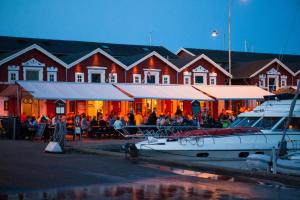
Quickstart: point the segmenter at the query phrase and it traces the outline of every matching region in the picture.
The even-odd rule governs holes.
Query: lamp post
[[[228,24],[227,22],[228,26],[228,71],[231,75],[231,67],[232,69],[231,64],[231,0],[228,0]],[[213,37],[217,37],[219,34],[215,29],[213,32],[212,30],[211,36]],[[231,85],[231,80],[229,77],[229,85]],[[224,35],[224,44],[225,42],[225,33]],[[225,48],[225,43],[224,45],[224,50]]]

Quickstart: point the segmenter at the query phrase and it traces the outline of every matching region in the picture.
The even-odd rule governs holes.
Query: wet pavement
[[[18,141],[14,142],[0,140],[0,199],[299,199],[300,195],[300,189],[296,187],[291,187],[275,182],[245,177],[227,176],[196,171],[180,168],[176,168],[144,162],[140,162],[126,159],[122,157],[116,157],[81,154],[77,153],[57,154],[47,154],[42,152],[46,144],[38,142]]]

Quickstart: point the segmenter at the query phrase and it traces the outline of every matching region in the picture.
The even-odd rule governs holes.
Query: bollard
[[[275,147],[272,147],[272,165],[273,171],[272,169],[273,174],[277,174],[277,155]]]
[[[16,134],[16,119],[14,116],[13,121],[13,140],[15,140]]]

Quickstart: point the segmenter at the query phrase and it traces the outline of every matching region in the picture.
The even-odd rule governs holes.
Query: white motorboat
[[[249,154],[271,154],[272,147],[277,147],[282,135],[285,123],[288,117],[292,101],[291,97],[288,98],[284,95],[269,96],[264,103],[256,107],[253,111],[240,114],[230,128],[218,130],[214,129],[199,129],[195,131],[188,131],[168,137],[149,137],[142,141],[135,144],[141,155],[146,155],[165,154],[165,156],[171,157],[175,156],[178,159],[219,159],[234,159],[241,158],[245,159]],[[286,134],[287,144],[287,148],[291,150],[300,150],[300,100],[298,99],[296,103],[292,118]]]
[[[300,151],[292,151],[282,158],[278,158],[276,162],[276,171],[279,173],[283,174],[300,176]],[[265,172],[269,170],[273,166],[272,161],[272,156],[268,155],[264,155],[252,154],[247,157],[246,162],[249,170],[256,171],[263,171]]]

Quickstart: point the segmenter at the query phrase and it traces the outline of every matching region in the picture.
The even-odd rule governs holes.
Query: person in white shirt
[[[121,122],[120,117],[117,117],[116,120],[113,125],[114,129],[118,130],[122,129],[122,128],[124,125],[122,121]]]

